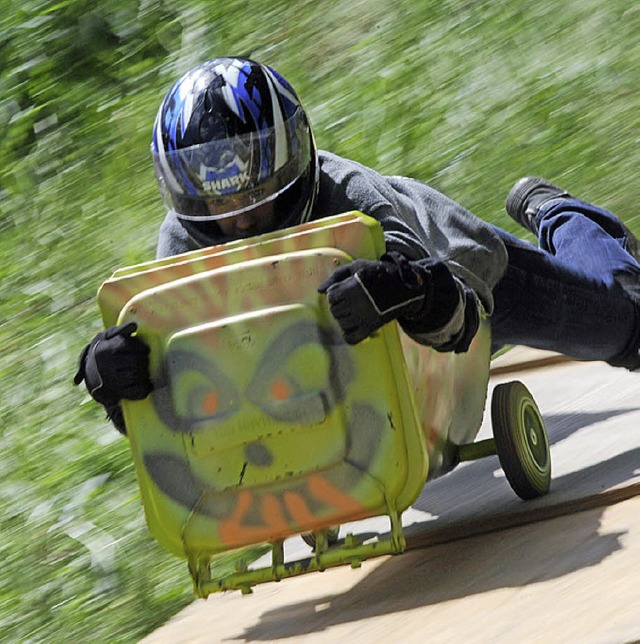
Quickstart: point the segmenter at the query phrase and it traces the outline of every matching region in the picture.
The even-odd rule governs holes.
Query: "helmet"
[[[190,70],[175,83],[162,102],[155,121],[151,148],[156,175],[165,204],[187,226],[219,235],[223,221],[253,211],[258,217],[268,209],[271,229],[294,225],[309,219],[318,185],[318,168],[317,151],[307,116],[294,90],[284,78],[271,68],[245,58],[217,58],[205,62]]]

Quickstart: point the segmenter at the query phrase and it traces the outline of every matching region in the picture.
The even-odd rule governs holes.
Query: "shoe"
[[[536,216],[540,207],[549,200],[561,197],[573,197],[569,193],[542,178],[532,177],[526,177],[519,180],[507,195],[505,207],[508,214],[518,223],[526,229],[537,235],[538,231],[538,226],[536,222]]]
[[[505,206],[507,213],[519,224],[537,236],[538,232],[538,226],[536,220],[536,216],[541,206],[552,199],[563,197],[568,198],[575,198],[570,193],[542,178],[532,177],[526,177],[519,180],[507,195]],[[620,221],[626,241],[625,248],[629,254],[633,256],[636,261],[640,263],[640,243],[635,235],[624,223]]]
[[[330,547],[334,545],[338,542],[339,531],[340,527],[338,526],[332,526],[326,529],[327,545]],[[316,542],[317,540],[315,532],[305,532],[300,535],[306,544],[313,548],[315,551]]]

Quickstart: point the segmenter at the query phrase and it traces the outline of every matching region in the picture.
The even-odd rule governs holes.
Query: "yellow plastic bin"
[[[123,407],[146,518],[151,532],[165,549],[188,560],[198,596],[230,588],[248,589],[253,584],[348,562],[355,566],[364,558],[404,549],[400,515],[418,496],[427,480],[456,465],[456,445],[472,441],[480,426],[488,381],[489,341],[486,324],[466,355],[439,354],[402,336],[394,322],[356,346],[347,345],[316,287],[338,266],[358,258],[377,258],[385,251],[382,232],[376,221],[358,213],[348,213],[298,227],[120,270],[100,288],[98,299],[105,325],[136,321],[139,335],[150,345],[153,392],[145,401],[125,401]],[[391,517],[390,538],[366,545],[348,539],[339,547],[327,549],[321,532],[327,527],[379,514]],[[261,570],[242,570],[223,579],[211,579],[209,563],[219,553],[263,542],[273,544],[273,564]],[[314,530],[320,536],[313,559],[292,564],[283,561],[282,543],[288,536]]]

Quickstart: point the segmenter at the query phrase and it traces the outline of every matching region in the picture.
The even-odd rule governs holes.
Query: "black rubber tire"
[[[549,491],[551,480],[551,463],[549,443],[545,425],[539,410],[531,394],[519,380],[496,385],[492,395],[491,414],[493,431],[497,452],[501,466],[512,489],[524,501],[544,495]]]

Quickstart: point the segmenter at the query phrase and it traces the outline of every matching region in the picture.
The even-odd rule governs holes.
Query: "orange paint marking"
[[[285,380],[281,379],[273,381],[271,388],[271,395],[273,399],[280,401],[285,400],[290,397],[290,392],[289,387]]]
[[[284,510],[280,499],[272,494],[266,494],[262,499],[260,506],[261,517],[265,524],[271,530],[275,530],[280,532],[284,532],[288,530],[290,526],[284,515]]]
[[[248,490],[239,491],[235,508],[229,518],[220,521],[219,530],[220,540],[230,548],[285,537],[295,531],[295,526],[321,526],[326,524],[328,515],[325,513],[321,519],[309,509],[308,501],[312,499],[319,501],[329,508],[334,510],[333,515],[339,521],[338,515],[355,520],[369,515],[362,504],[340,489],[320,474],[308,476],[307,487],[309,496],[292,491],[284,491],[282,499],[278,494],[268,493],[257,495]],[[248,524],[244,523],[249,516],[257,520],[256,512],[259,513],[260,524]]]
[[[275,494],[267,494],[263,496],[254,496],[250,491],[246,490],[238,493],[237,504],[231,517],[227,520],[221,521],[219,533],[222,541],[231,547],[266,541],[291,533],[291,527],[285,517],[281,500]],[[242,523],[254,506],[258,506],[263,523],[259,525],[246,525]]]
[[[318,521],[318,518],[313,514],[303,496],[296,492],[290,491],[285,491],[283,495],[286,508],[288,513],[297,525],[301,526],[302,525],[306,526]]]
[[[317,474],[308,477],[308,487],[314,498],[323,502],[330,507],[336,508],[345,512],[354,513],[361,512],[365,507],[356,500],[331,483],[322,475]]]
[[[206,414],[210,415],[214,414],[217,410],[218,406],[218,395],[216,390],[210,392],[204,397],[203,404],[203,410]]]
[[[237,495],[237,501],[233,512],[230,518],[220,522],[220,539],[225,543],[232,546],[236,544],[245,542],[247,538],[247,532],[252,533],[252,529],[248,531],[242,526],[242,522],[248,513],[253,503],[253,494],[247,490],[242,490]]]

